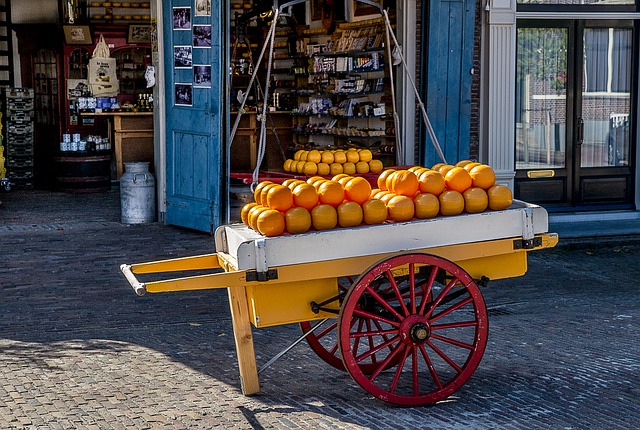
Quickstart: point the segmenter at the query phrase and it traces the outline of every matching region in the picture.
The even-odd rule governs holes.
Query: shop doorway
[[[519,21],[517,30],[516,107],[515,196],[520,199],[543,204],[552,211],[617,209],[633,209],[633,178],[636,141],[634,137],[637,88],[636,30],[632,21],[589,21],[585,20],[555,21]]]

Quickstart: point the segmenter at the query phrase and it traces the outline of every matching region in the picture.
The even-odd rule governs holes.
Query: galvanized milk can
[[[147,223],[155,221],[155,180],[153,176],[149,171],[149,162],[124,162],[124,168],[125,172],[120,179],[121,217],[121,222],[127,224]]]

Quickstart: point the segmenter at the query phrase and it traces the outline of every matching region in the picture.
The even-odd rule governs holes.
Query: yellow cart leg
[[[258,393],[260,391],[256,361],[247,299],[245,287],[241,286],[227,288],[228,292],[236,349],[240,375],[242,391],[244,395],[250,395]]]

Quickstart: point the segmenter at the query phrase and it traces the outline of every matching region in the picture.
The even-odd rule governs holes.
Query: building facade
[[[448,162],[473,157],[494,167],[500,182],[511,186],[517,198],[541,204],[557,214],[590,213],[594,217],[614,211],[636,213],[640,202],[638,138],[638,55],[640,7],[636,0],[528,0],[400,1],[384,2],[394,10],[394,30],[402,47],[409,73],[395,65],[396,101],[403,147],[396,163],[430,165],[440,161],[423,123],[413,89],[415,82]],[[151,23],[154,33],[150,50],[156,74],[154,124],[154,160],[160,218],[169,223],[207,231],[229,220],[231,155],[239,149],[230,145],[229,138],[233,123],[230,104],[231,28],[238,1],[155,0],[151,2]],[[58,1],[11,3],[11,15],[18,24],[60,23]],[[356,16],[357,2],[332,2],[343,6],[337,16],[348,21]],[[328,2],[313,0],[300,3],[308,17]],[[201,74],[194,78],[194,69],[208,71],[205,86]],[[193,40],[205,29],[208,43]],[[15,42],[15,67],[20,65],[19,51]],[[249,10],[262,3],[247,2]]]

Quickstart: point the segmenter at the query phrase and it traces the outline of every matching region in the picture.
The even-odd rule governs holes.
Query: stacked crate
[[[23,88],[9,88],[4,91],[4,105],[6,109],[5,140],[7,167],[7,173],[16,187],[24,189],[33,188],[34,166],[34,90]]]

